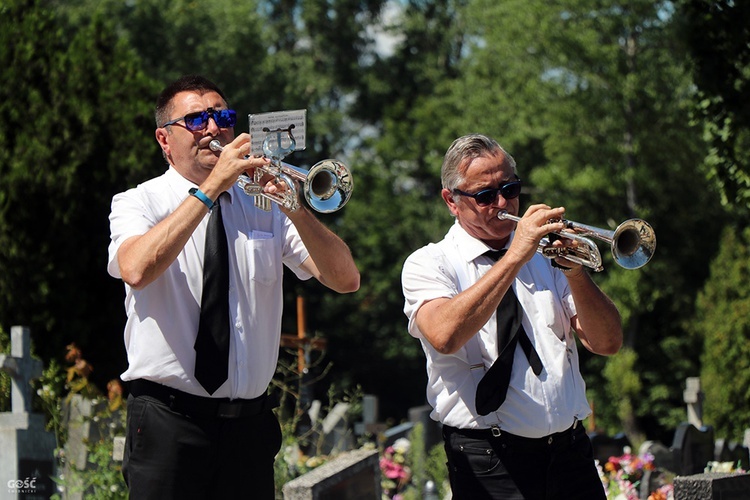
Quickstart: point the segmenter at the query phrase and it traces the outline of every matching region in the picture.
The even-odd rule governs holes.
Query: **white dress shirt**
[[[416,323],[417,312],[425,302],[441,297],[452,298],[462,290],[454,268],[455,262],[446,256],[441,245],[453,245],[458,262],[465,267],[462,271],[473,283],[489,270],[494,262],[483,254],[490,249],[485,243],[472,237],[456,222],[440,244],[431,244],[416,251],[406,260],[402,273],[402,282],[409,333],[420,341],[426,356],[428,377],[427,398],[433,409],[430,417],[449,426],[460,428],[488,428],[495,425],[508,432],[520,436],[536,438],[565,430],[573,424],[575,418],[581,420],[591,413],[585,394],[585,384],[579,370],[579,360],[570,320],[577,312],[564,274],[552,267],[549,260],[537,254],[520,270],[512,286],[524,311],[522,323],[545,367],[539,377],[534,374],[520,346],[515,351],[511,378],[506,400],[497,411],[483,417],[475,411],[476,382],[471,372],[467,345],[450,355],[438,353],[424,337]],[[498,356],[496,319],[494,314],[477,334],[481,359],[487,371]]]
[[[246,195],[235,185],[220,199],[223,220],[229,243],[230,281],[229,295],[231,328],[228,379],[212,396],[249,399],[264,394],[275,372],[279,349],[283,301],[282,290],[283,265],[287,266],[301,279],[310,279],[310,275],[298,266],[309,256],[295,227],[274,203],[270,213],[254,208],[253,199]],[[208,218],[207,214],[176,259],[162,275],[141,290],[136,290],[125,284],[125,306],[127,317],[124,338],[128,359],[128,367],[121,377],[125,381],[143,378],[192,394],[208,396],[194,377],[195,352],[194,347],[199,322],[204,246]],[[111,242],[109,246],[108,273],[116,278],[121,278],[117,257],[118,248],[128,238],[145,233],[170,214],[189,196],[188,189],[196,186],[171,167],[163,174],[114,197],[110,216]]]

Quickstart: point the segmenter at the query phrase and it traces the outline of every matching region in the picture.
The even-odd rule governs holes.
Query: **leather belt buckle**
[[[219,403],[217,411],[217,417],[224,418],[239,418],[242,414],[242,403],[235,404],[229,403]]]

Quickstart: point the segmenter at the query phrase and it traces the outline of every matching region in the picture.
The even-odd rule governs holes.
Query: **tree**
[[[750,419],[750,289],[747,284],[750,276],[750,228],[730,228],[725,230],[721,239],[720,250],[712,264],[710,277],[697,299],[696,313],[690,329],[696,337],[703,339],[701,381],[705,395],[704,420],[716,428],[716,435],[740,442]]]
[[[716,427],[718,435],[730,439],[741,439],[750,412],[746,380],[748,332],[747,319],[749,289],[747,279],[747,225],[750,203],[750,176],[747,169],[750,159],[750,33],[750,6],[745,2],[693,0],[677,2],[683,15],[681,35],[686,41],[691,57],[688,61],[697,90],[693,112],[708,139],[710,147],[705,158],[707,178],[718,187],[727,210],[725,217],[728,223],[721,239],[719,251],[711,263],[711,274],[697,298],[695,313],[686,324],[694,337],[702,340],[703,348],[701,375],[706,397],[705,421]]]
[[[696,119],[702,124],[711,146],[706,157],[709,176],[720,188],[723,202],[731,206],[743,216],[747,218],[750,204],[750,173],[747,168],[750,163],[750,42],[750,3],[731,0],[681,0],[678,4],[684,17],[681,32],[689,47],[694,82],[698,89],[694,111]]]
[[[64,346],[73,339],[89,344],[89,351],[98,353],[101,366],[123,367],[122,351],[110,348],[119,337],[113,330],[113,318],[121,316],[121,301],[106,301],[103,297],[122,296],[122,286],[106,275],[107,216],[111,195],[139,179],[161,161],[141,130],[154,122],[150,104],[142,98],[154,94],[154,87],[139,69],[136,58],[117,40],[108,21],[98,18],[75,31],[67,29],[40,0],[9,0],[0,7],[0,63],[4,68],[0,80],[0,322],[5,330],[15,323],[30,326],[37,352],[45,360],[64,355]]]

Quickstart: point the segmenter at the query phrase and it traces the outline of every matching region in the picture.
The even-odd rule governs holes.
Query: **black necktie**
[[[228,376],[229,332],[229,306],[228,302],[229,280],[228,247],[219,203],[218,199],[210,213],[206,236],[203,275],[203,286],[198,334],[194,346],[196,352],[195,377],[209,394],[213,394],[224,382]]]
[[[499,305],[496,316],[497,320],[498,348],[499,356],[480,381],[477,388],[475,402],[477,412],[481,415],[486,415],[498,409],[505,400],[510,380],[515,349],[519,342],[534,372],[538,376],[543,368],[540,357],[534,348],[523,327],[521,321],[523,311],[511,285]],[[485,252],[492,260],[497,260],[504,255],[505,250]]]

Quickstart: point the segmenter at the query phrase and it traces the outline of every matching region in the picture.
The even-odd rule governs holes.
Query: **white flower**
[[[301,453],[297,445],[295,443],[294,445],[290,445],[284,448],[283,455],[284,460],[289,466],[293,466],[299,462],[301,458]]]
[[[706,473],[713,472],[728,473],[733,472],[734,468],[734,462],[725,462],[711,461],[710,463],[709,461],[705,470]]]
[[[405,438],[399,438],[394,442],[393,446],[394,452],[404,455],[408,454],[410,447],[410,441]]]

